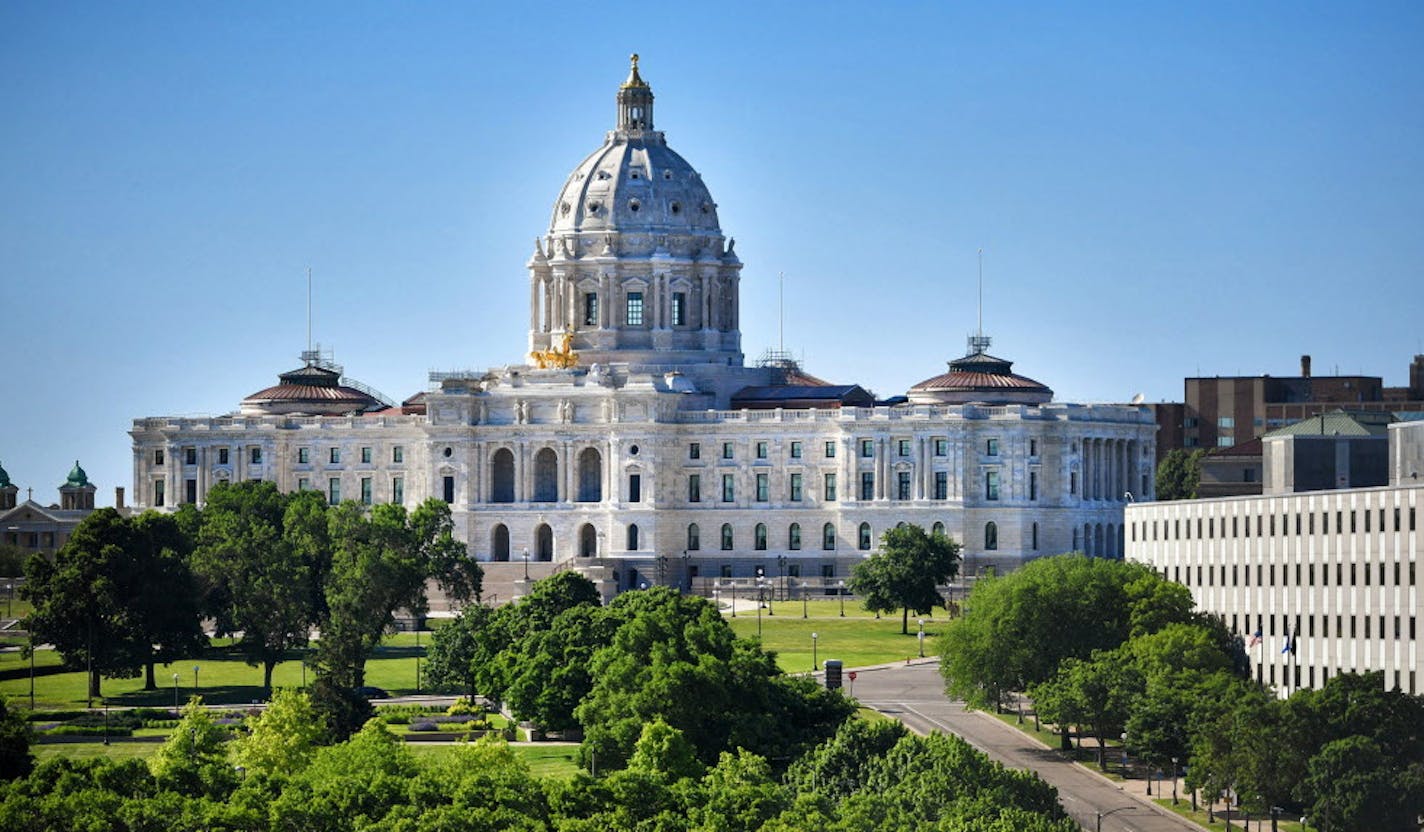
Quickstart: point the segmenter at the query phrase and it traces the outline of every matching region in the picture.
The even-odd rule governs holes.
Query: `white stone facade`
[[[384,502],[397,498],[409,506],[431,496],[447,499],[472,556],[484,561],[555,562],[598,576],[609,590],[753,574],[842,581],[887,528],[904,521],[942,529],[963,543],[969,572],[1013,568],[1030,558],[1076,550],[1120,558],[1126,493],[1151,497],[1155,424],[1148,411],[1136,407],[996,402],[994,389],[960,389],[953,404],[904,403],[795,409],[730,409],[734,393],[788,384],[786,367],[744,367],[738,317],[739,260],[717,225],[715,205],[697,173],[652,130],[652,94],[635,69],[619,91],[619,122],[602,147],[576,168],[555,203],[551,225],[530,262],[530,350],[558,352],[567,342],[574,366],[557,370],[515,364],[478,374],[437,374],[419,412],[400,415],[396,408],[355,415],[291,415],[310,383],[337,384],[315,372],[296,371],[264,394],[282,398],[284,412],[210,419],[154,418],[134,422],[135,502],[153,508],[202,499],[217,480],[270,479],[283,489],[316,488],[338,498]]]
[[[1424,613],[1419,593],[1417,564],[1424,547],[1419,515],[1424,512],[1424,486],[1413,485],[1218,499],[1135,504],[1127,507],[1127,556],[1190,588],[1199,609],[1221,616],[1231,628],[1249,641],[1259,629],[1262,641],[1248,650],[1256,677],[1285,695],[1296,688],[1317,688],[1341,672],[1384,671],[1385,685],[1414,694],[1424,692],[1417,622]],[[1283,653],[1288,631],[1295,640],[1295,654]]]

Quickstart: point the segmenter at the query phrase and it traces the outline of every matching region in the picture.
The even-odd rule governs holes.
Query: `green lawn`
[[[802,618],[801,602],[786,601],[773,604],[774,615],[762,614],[760,624],[763,647],[777,653],[778,666],[790,673],[812,671],[813,653],[811,633],[817,633],[814,661],[819,665],[827,659],[840,659],[847,668],[895,662],[918,656],[917,619],[911,616],[909,636],[900,634],[901,622],[899,615],[878,620],[857,606],[847,605],[845,619],[838,616],[838,604],[834,601],[817,601],[808,603],[808,618]],[[756,638],[758,633],[757,613],[740,611],[736,618],[725,616],[738,636]],[[926,618],[925,655],[934,655],[933,636],[938,635],[945,619],[941,610],[939,619]]]
[[[201,657],[156,667],[157,691],[143,691],[143,677],[102,680],[101,692],[114,704],[124,706],[173,706],[175,673],[177,677],[178,698],[181,703],[194,693],[194,666],[198,666],[197,690],[209,704],[240,704],[265,699],[261,667],[250,667],[227,644],[220,642]],[[366,684],[386,689],[394,695],[416,693],[416,655],[424,656],[430,633],[420,634],[421,648],[415,648],[416,634],[405,633],[389,636],[366,664]],[[68,708],[85,704],[85,681],[83,672],[65,672],[35,677],[36,708]],[[18,670],[25,675],[0,681],[0,695],[20,706],[29,705],[29,661],[16,652],[4,652],[0,654],[0,670]],[[296,658],[278,665],[273,675],[274,686],[294,687],[303,684],[303,667]],[[40,669],[60,667],[60,658],[54,651],[40,650],[35,653],[35,667]],[[308,683],[315,678],[309,669],[306,675]]]

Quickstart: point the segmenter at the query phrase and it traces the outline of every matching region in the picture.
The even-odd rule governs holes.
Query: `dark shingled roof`
[[[743,388],[732,396],[731,404],[733,409],[811,408],[866,407],[874,406],[874,397],[858,385],[776,385]]]

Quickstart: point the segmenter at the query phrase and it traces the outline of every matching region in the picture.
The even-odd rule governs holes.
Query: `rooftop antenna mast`
[[[307,283],[307,332],[308,338],[307,349],[308,353],[312,351],[312,269],[308,266]]]
[[[784,353],[784,272],[778,272],[779,288],[779,342],[778,351]]]
[[[983,251],[981,247],[978,251],[978,324],[977,333],[969,338],[969,354],[985,353],[991,344],[990,338],[984,335],[982,323],[983,317]]]

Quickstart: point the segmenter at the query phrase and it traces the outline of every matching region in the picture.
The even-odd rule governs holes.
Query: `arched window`
[[[788,549],[795,551],[800,550],[802,545],[801,538],[801,528],[799,524],[794,523],[790,525],[788,532]]]
[[[1093,551],[1092,555],[1101,557],[1105,555],[1104,533],[1103,526],[1099,523],[1094,527]]]
[[[729,551],[733,549],[734,540],[733,537],[733,530],[731,524],[723,524],[721,528],[721,549],[725,551]]]
[[[558,468],[556,452],[550,448],[543,448],[536,453],[534,463],[534,491],[532,502],[555,502],[558,498]]]
[[[495,561],[508,561],[510,553],[510,542],[508,528],[503,524],[498,524],[491,530],[491,559]]]
[[[547,524],[541,524],[536,528],[535,537],[535,559],[539,561],[553,561],[553,535],[551,527]]]
[[[932,526],[932,530],[931,531],[932,535],[939,535],[941,536],[945,534],[945,525],[941,522],[936,521]]]
[[[997,524],[991,521],[985,525],[984,538],[984,546],[985,550],[992,551],[998,549],[998,533]]]
[[[700,530],[698,524],[692,522],[687,529],[687,540],[686,547],[688,551],[700,551]]]
[[[593,557],[598,555],[597,546],[597,534],[595,528],[590,524],[584,524],[581,528],[579,533],[580,545],[580,555],[584,557]]]
[[[836,549],[836,533],[834,524],[830,523],[826,523],[823,527],[822,549],[828,551],[832,551]]]
[[[755,527],[754,532],[754,539],[755,549],[759,551],[765,551],[767,548],[767,529],[765,524],[758,523]]]
[[[866,551],[871,550],[872,540],[871,528],[869,522],[859,524],[858,533],[858,549]]]
[[[602,487],[601,454],[596,448],[589,447],[584,449],[578,456],[578,491],[577,502],[600,502],[602,498]]]
[[[491,463],[491,502],[498,503],[514,503],[515,495],[514,458],[512,452],[508,449],[501,448],[494,453]]]
[[[1110,558],[1115,558],[1118,554],[1116,545],[1117,541],[1116,527],[1112,524],[1108,524],[1107,527],[1105,545],[1105,555]]]
[[[630,551],[637,551],[639,548],[639,530],[637,524],[629,524],[627,531],[627,549]]]

